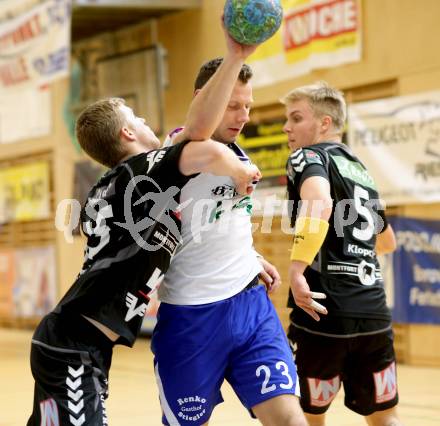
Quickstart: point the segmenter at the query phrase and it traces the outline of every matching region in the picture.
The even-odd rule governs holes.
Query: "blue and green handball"
[[[250,45],[261,43],[268,39],[277,31],[281,24],[283,13],[282,7],[279,0],[226,0],[224,11],[224,20],[227,31],[238,43]]]

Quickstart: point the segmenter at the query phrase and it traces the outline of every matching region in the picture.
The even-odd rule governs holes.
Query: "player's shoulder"
[[[140,175],[148,175],[163,162],[165,162],[172,147],[168,147],[164,148],[157,148],[147,152],[143,152],[131,157],[127,160],[120,164],[116,174],[117,174],[119,179],[123,179],[128,178],[129,180]]]
[[[302,173],[306,167],[306,166],[314,164],[325,166],[325,156],[321,153],[319,148],[310,146],[310,147],[300,148],[292,152],[289,157],[287,163],[287,167],[288,173],[292,176],[297,173]]]

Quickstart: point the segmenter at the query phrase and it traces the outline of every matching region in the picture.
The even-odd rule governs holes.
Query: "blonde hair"
[[[315,116],[320,117],[326,115],[331,116],[334,130],[341,134],[343,131],[346,119],[346,103],[342,92],[329,86],[325,81],[320,81],[311,85],[303,86],[294,89],[286,94],[281,100],[284,105],[301,100],[307,100]]]
[[[125,101],[120,98],[111,98],[98,101],[90,105],[83,110],[77,119],[75,130],[78,141],[83,150],[91,157],[100,163],[108,167],[112,168],[117,165],[125,153],[120,142],[120,132],[125,123],[125,117],[120,109],[121,106],[125,105]]]

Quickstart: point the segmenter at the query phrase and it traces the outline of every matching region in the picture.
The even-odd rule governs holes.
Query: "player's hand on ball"
[[[225,27],[231,36],[238,42],[242,44],[253,45],[262,43],[274,35],[278,30],[282,22],[283,14],[282,4],[280,0],[226,0],[224,7],[224,21]]]
[[[303,274],[299,273],[290,266],[289,273],[290,285],[296,305],[301,308],[313,318],[317,321],[321,320],[318,314],[327,315],[327,308],[313,299],[325,299],[326,295],[323,293],[310,291],[310,288]]]
[[[247,44],[242,44],[236,41],[229,33],[225,27],[224,20],[224,16],[222,16],[222,26],[224,33],[228,52],[235,54],[239,56],[244,60],[254,52],[258,46],[258,44],[249,45]]]

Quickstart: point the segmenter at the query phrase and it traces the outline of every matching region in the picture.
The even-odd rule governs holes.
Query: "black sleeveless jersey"
[[[120,336],[117,343],[132,346],[139,332],[151,292],[156,290],[169,266],[170,260],[175,251],[180,238],[180,224],[179,215],[176,211],[180,190],[192,176],[185,176],[180,173],[178,163],[183,148],[186,142],[168,148],[155,150],[131,157],[106,173],[91,190],[81,213],[81,227],[88,240],[83,267],[75,282],[55,308],[56,313],[83,314],[103,324]]]
[[[390,321],[390,313],[387,307],[381,272],[375,252],[376,234],[386,229],[387,223],[374,181],[362,163],[351,152],[343,143],[328,143],[324,142],[296,150],[290,156],[287,163],[287,185],[292,228],[294,226],[300,203],[300,188],[305,179],[312,176],[322,176],[329,181],[333,206],[328,233],[320,250],[311,266],[307,268],[304,274],[312,291],[323,292],[327,295],[327,299],[323,301],[328,311],[328,316],[322,316],[319,324],[301,309],[295,306],[292,294],[289,295],[289,306],[294,307],[292,315],[295,324],[316,330],[325,327],[327,332],[331,332],[332,317],[347,318],[374,319],[383,327],[384,321]]]

